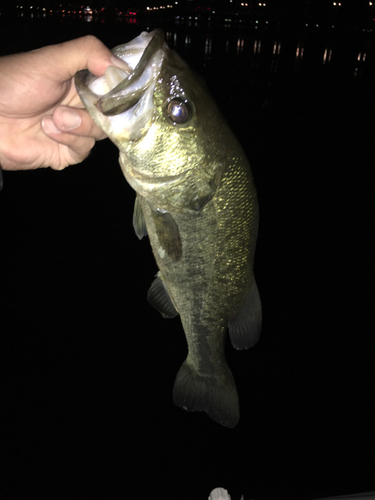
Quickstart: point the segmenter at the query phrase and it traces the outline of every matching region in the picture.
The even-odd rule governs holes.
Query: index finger
[[[57,81],[63,81],[68,80],[74,76],[77,71],[87,69],[93,74],[97,76],[103,75],[107,66],[114,65],[120,67],[128,65],[113,55],[109,49],[97,38],[91,35],[82,37],[58,44],[44,47],[33,51],[46,58],[49,62],[49,66],[48,70],[50,78],[56,78]],[[53,64],[54,61],[59,63]]]

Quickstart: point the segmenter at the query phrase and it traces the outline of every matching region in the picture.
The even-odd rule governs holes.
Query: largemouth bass
[[[173,391],[174,403],[190,411],[204,411],[214,420],[225,426],[234,427],[239,419],[239,404],[235,382],[225,359],[225,341],[227,329],[234,348],[245,349],[254,345],[259,338],[261,325],[261,303],[253,272],[253,263],[258,227],[258,206],[256,190],[248,162],[242,149],[220,113],[202,81],[175,52],[168,48],[161,31],[144,32],[132,41],[114,48],[112,52],[126,63],[123,69],[109,67],[104,76],[97,78],[87,71],[77,72],[75,79],[77,90],[88,112],[119,149],[119,162],[125,177],[136,192],[133,223],[138,238],[148,235],[159,271],[148,293],[148,301],[166,317],[180,316],[187,340],[188,354],[177,375]]]

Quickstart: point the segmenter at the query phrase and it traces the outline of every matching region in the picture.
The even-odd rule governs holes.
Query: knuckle
[[[102,48],[102,42],[95,36],[90,34],[83,37],[82,38],[83,42],[94,51]]]

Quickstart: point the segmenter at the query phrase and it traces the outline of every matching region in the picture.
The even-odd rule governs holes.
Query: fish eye
[[[168,103],[167,109],[167,113],[169,118],[173,123],[178,124],[184,123],[188,120],[189,116],[189,112],[188,108],[185,103],[179,100],[175,99]]]

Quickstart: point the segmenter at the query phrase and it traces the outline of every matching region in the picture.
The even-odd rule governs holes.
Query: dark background
[[[118,150],[107,140],[98,143],[86,161],[63,171],[4,172],[4,188],[0,195],[1,287],[1,353],[4,358],[2,388],[2,498],[122,498],[141,500],[156,498],[187,500],[207,498],[213,487],[227,488],[233,499],[305,499],[375,490],[374,387],[374,113],[374,76],[375,58],[373,32],[366,26],[264,23],[231,24],[181,23],[165,26],[169,43],[203,76],[250,159],[258,191],[261,215],[255,270],[263,305],[264,322],[260,341],[251,351],[237,352],[228,343],[227,358],[238,387],[242,416],[236,429],[222,428],[203,413],[186,413],[172,404],[173,379],[186,355],[186,344],[179,318],[165,321],[146,301],[146,292],[157,270],[147,238],[139,242],[132,229],[133,192],[124,179],[117,162]],[[163,23],[145,18],[136,24],[102,21],[83,22],[76,18],[14,19],[9,22],[1,18],[1,54],[23,51],[92,32],[111,48]],[[330,62],[324,60],[325,51],[333,50]]]

